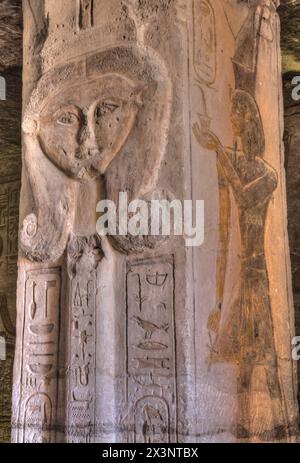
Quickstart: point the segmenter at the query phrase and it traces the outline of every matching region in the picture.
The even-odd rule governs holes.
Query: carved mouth
[[[100,176],[100,174],[98,170],[92,165],[85,165],[81,166],[79,162],[78,164],[77,162],[76,167],[73,171],[73,175],[78,179],[83,180],[87,180],[94,179]]]
[[[89,160],[96,157],[100,157],[101,155],[100,151],[97,149],[88,149],[78,148],[75,153],[75,158],[79,160]]]

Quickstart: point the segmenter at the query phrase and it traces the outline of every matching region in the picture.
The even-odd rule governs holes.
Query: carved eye
[[[58,124],[70,126],[75,124],[78,122],[78,118],[76,114],[73,113],[68,111],[69,112],[65,112],[59,115],[57,122]]]
[[[95,112],[95,116],[96,122],[100,122],[98,120],[109,114],[111,114],[115,112],[119,107],[120,106],[111,101],[107,101],[103,102],[97,106]]]

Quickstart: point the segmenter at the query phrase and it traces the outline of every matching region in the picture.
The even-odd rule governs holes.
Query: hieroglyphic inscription
[[[176,441],[176,362],[175,353],[176,343],[174,317],[174,269],[173,258],[162,257],[151,260],[136,260],[127,262],[127,390],[127,404],[131,416],[129,441],[137,443],[152,443]]]
[[[55,420],[57,395],[59,323],[61,288],[61,273],[59,268],[28,271],[26,276],[25,291],[25,302],[24,331],[22,351],[22,373],[20,415],[19,422],[23,423],[23,429],[20,429],[19,441],[27,443],[44,443],[55,442],[55,432],[54,428]]]
[[[208,0],[193,0],[193,15],[194,23],[193,38],[194,36],[193,48],[195,79],[195,85],[198,90],[199,98],[199,102],[197,108],[197,113],[201,128],[205,132],[210,131],[212,118],[209,116],[207,104],[208,98],[208,92],[207,85],[211,85],[215,81],[216,73],[216,35],[215,16],[212,6]],[[221,164],[217,163],[219,191],[219,237],[217,261],[216,288],[216,314],[218,314],[223,304],[226,263],[228,258],[229,234],[229,226],[231,210],[230,203],[230,192],[228,184],[223,172]]]
[[[18,254],[18,236],[19,206],[19,200],[20,182],[13,182],[6,184],[0,185],[0,269],[9,274],[15,274],[16,270],[16,265]]]
[[[70,288],[70,302],[71,308],[70,323],[69,372],[70,370],[69,385],[68,418],[68,437],[70,443],[89,443],[93,441],[95,425],[95,375],[96,363],[95,340],[96,308],[96,286],[97,266],[103,256],[101,248],[100,240],[96,235],[89,238],[75,237],[70,243],[68,249],[69,273],[71,279]]]
[[[168,403],[162,398],[153,396],[149,396],[141,399],[136,403],[134,420],[135,432],[136,436],[143,436],[143,439],[138,441],[145,443],[160,443],[164,438],[164,441],[169,440],[170,422]]]
[[[52,414],[53,411],[51,398],[47,395],[42,393],[36,393],[31,397],[27,400],[25,411],[25,417],[26,429],[27,429],[25,442],[34,443],[47,443],[51,442],[51,436]]]
[[[0,359],[0,415],[1,419],[0,424],[0,441],[1,443],[10,441],[10,433],[11,411],[12,393],[11,388],[11,384],[13,373],[13,367],[14,353],[15,341],[14,337],[9,336],[5,333],[0,333],[0,335],[5,341],[5,359]]]
[[[216,40],[215,19],[213,10],[208,0],[193,0],[193,11],[194,29],[193,33],[194,41],[194,69],[199,79],[208,85],[210,85],[215,81],[216,75]]]
[[[94,388],[95,384],[95,279],[95,275],[91,275],[89,280],[84,280],[79,277],[75,277],[71,285],[71,298],[72,303],[71,310],[70,343],[70,386],[71,399],[69,402],[69,429],[70,439],[72,443],[90,442],[95,418],[94,416],[95,398]]]
[[[16,281],[18,248],[19,208],[19,200],[20,182],[17,180],[20,175],[20,159],[15,156],[10,156],[0,161],[0,273],[0,324],[4,329],[3,337],[5,338],[7,353],[7,359],[1,362],[0,369],[0,442],[10,442],[10,435],[12,384],[12,368],[14,357],[15,327],[14,324],[16,300]]]

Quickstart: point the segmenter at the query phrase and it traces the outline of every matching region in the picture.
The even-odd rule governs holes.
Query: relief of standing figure
[[[261,118],[255,101],[246,91],[236,90],[233,97],[231,121],[235,137],[239,140],[242,148],[235,161],[213,133],[205,131],[196,123],[193,128],[196,139],[203,148],[213,150],[217,153],[217,161],[232,190],[238,210],[240,237],[241,235],[241,269],[239,295],[230,309],[230,315],[222,324],[221,311],[212,313],[209,320],[209,327],[216,330],[216,338],[210,360],[216,363],[232,363],[238,366],[237,380],[238,400],[237,437],[247,439],[254,435],[267,439],[282,439],[286,437],[287,428],[282,403],[282,396],[277,363],[271,305],[269,293],[269,283],[265,252],[265,230],[269,204],[278,183],[276,171],[264,160],[265,142]],[[254,432],[251,426],[251,383],[254,371],[259,366],[264,368],[270,400],[273,422],[272,432],[261,429]]]

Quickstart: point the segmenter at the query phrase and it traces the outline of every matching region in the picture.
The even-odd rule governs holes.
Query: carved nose
[[[93,156],[98,154],[99,152],[95,136],[93,132],[90,128],[87,122],[83,125],[83,126],[81,130],[78,135],[78,141],[79,147],[76,153],[76,158],[81,159],[86,159]]]
[[[78,138],[78,142],[80,145],[87,144],[88,144],[91,138],[92,138],[92,134],[90,129],[88,125],[88,123],[84,123],[84,124],[79,133]]]

